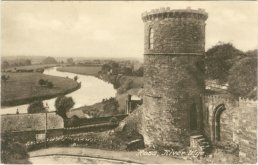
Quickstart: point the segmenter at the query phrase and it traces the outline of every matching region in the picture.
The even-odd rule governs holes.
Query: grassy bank
[[[57,66],[57,64],[34,64],[36,65],[21,66],[16,67],[12,67],[4,69],[1,70],[4,72],[14,72],[18,70],[31,70],[35,72],[35,71],[40,69],[44,69]]]
[[[68,72],[78,74],[87,75],[98,76],[98,72],[102,69],[101,68],[100,66],[65,66],[67,67],[61,67],[56,69],[59,71],[64,72]]]
[[[23,104],[28,103],[36,99],[49,99],[57,96],[61,94],[66,94],[71,92],[79,88],[80,86],[78,83],[71,79],[64,78],[60,77],[46,75],[39,73],[2,73],[2,75],[8,75],[10,78],[5,82],[2,81],[1,92],[2,90],[1,99],[1,105],[6,105],[6,106]],[[37,82],[41,79],[42,79],[50,81],[54,84],[53,88],[48,88],[45,86],[40,86]]]

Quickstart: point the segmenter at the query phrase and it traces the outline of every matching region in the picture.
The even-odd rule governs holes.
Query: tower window
[[[154,33],[154,32],[153,28],[150,28],[149,33],[149,49],[153,49],[154,37],[153,39]]]

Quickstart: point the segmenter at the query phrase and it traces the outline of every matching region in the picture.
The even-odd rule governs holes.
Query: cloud
[[[112,33],[106,30],[97,30],[93,32],[92,39],[96,41],[101,41],[103,42],[108,41],[112,41],[114,40],[114,36],[111,34]]]
[[[57,1],[31,2],[6,1],[2,3],[2,50],[4,55],[35,54],[33,55],[69,56],[73,55],[84,56],[102,56],[123,57],[124,56],[143,57],[143,37],[144,33],[143,28],[144,25],[141,19],[141,13],[147,10],[160,7],[168,6],[172,9],[181,9],[190,6],[192,9],[203,8],[208,12],[209,17],[206,23],[206,50],[220,41],[225,42],[232,42],[236,47],[245,51],[257,47],[257,25],[258,27],[257,3],[237,1],[238,2],[187,1],[139,1],[135,2],[129,1],[122,2],[92,1],[84,1],[80,2],[70,1]]]

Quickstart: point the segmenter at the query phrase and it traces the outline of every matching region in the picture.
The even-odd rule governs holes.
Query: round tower
[[[191,133],[196,132],[201,129],[201,95],[204,90],[204,68],[203,64],[205,48],[205,22],[208,17],[207,13],[203,9],[193,10],[189,8],[184,10],[171,10],[168,8],[160,8],[142,14],[142,19],[144,23],[144,90],[145,92],[143,100],[144,107],[142,115],[142,132],[144,139],[146,145],[173,146],[182,146],[189,145],[189,137]]]

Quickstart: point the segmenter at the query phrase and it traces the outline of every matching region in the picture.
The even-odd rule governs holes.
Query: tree
[[[13,140],[11,137],[13,137],[10,133],[6,133],[2,135],[1,140],[1,163],[6,164],[30,164],[29,160],[29,155],[27,151],[25,146],[22,144]]]
[[[48,57],[41,62],[44,64],[57,64],[57,62],[55,58],[51,57]]]
[[[73,58],[68,58],[67,61],[68,64],[74,65],[74,63]]]
[[[28,106],[27,112],[28,110],[28,113],[42,113],[47,111],[45,109],[42,101],[37,100],[33,102]]]
[[[103,64],[101,70],[103,73],[106,73],[110,71],[111,70],[111,66],[108,64]]]
[[[40,79],[38,82],[39,85],[41,86],[45,85],[45,80],[44,79]]]
[[[8,62],[7,61],[3,61],[2,63],[2,67],[5,68],[9,67],[10,66]]]
[[[219,82],[223,83],[227,81],[227,79],[229,72],[230,69],[235,62],[236,61],[245,56],[245,54],[241,51],[235,48],[232,44],[228,43],[222,43],[218,45],[216,45],[208,50],[206,53],[205,63],[206,71],[206,76],[210,79],[214,79],[219,80]]]
[[[74,105],[75,104],[72,98],[73,97],[60,96],[58,97],[57,98],[55,102],[56,113],[62,117],[64,119],[68,118],[67,117],[66,114]]]
[[[24,61],[24,65],[31,65],[31,60],[27,59]]]
[[[141,66],[141,67],[134,71],[134,75],[137,76],[142,77],[144,73],[143,66]]]
[[[254,90],[257,86],[257,56],[249,56],[242,59],[235,64],[233,66],[230,70],[229,73],[229,87],[228,89],[230,93],[237,97],[252,97],[256,97],[256,91],[254,95],[247,96],[248,94]]]
[[[77,81],[78,80],[78,76],[74,76],[74,80]]]
[[[1,78],[2,81],[6,82],[9,78],[9,76],[7,75],[2,75]]]
[[[53,86],[54,86],[52,82],[47,82],[47,87],[49,88],[53,88]]]

